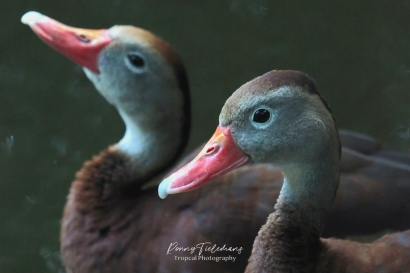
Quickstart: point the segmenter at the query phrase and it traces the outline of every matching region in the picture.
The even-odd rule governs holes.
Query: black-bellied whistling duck
[[[244,270],[257,232],[273,208],[282,184],[282,175],[276,167],[269,165],[245,166],[221,178],[225,182],[210,185],[192,193],[160,200],[154,188],[142,191],[140,187],[173,163],[186,143],[190,115],[189,108],[188,84],[183,64],[175,51],[165,42],[149,32],[130,26],[116,26],[106,30],[93,31],[68,27],[38,13],[30,12],[22,18],[46,43],[84,67],[84,71],[104,98],[117,108],[126,125],[125,137],[118,143],[110,147],[84,165],[72,185],[62,220],[61,247],[63,262],[69,272],[210,272],[236,272]],[[369,213],[385,207],[390,195],[395,196],[398,205],[403,198],[397,195],[403,190],[395,184],[402,175],[397,170],[373,157],[382,152],[381,145],[369,138],[350,133],[342,133],[350,149],[346,149],[349,161],[345,163],[348,172],[344,173],[345,182],[331,216],[335,218],[327,233],[341,236],[357,232],[364,233],[388,227],[395,215],[401,216],[406,207],[401,206],[380,215]],[[179,246],[191,247],[203,242],[210,242],[219,246],[243,247],[241,254],[202,252],[206,256],[236,256],[235,262],[185,261],[175,260],[175,255],[165,255],[171,244],[178,241]],[[373,169],[384,170],[389,175],[388,179],[381,179]],[[357,213],[351,219],[347,218],[345,211]],[[397,217],[396,225],[402,225],[406,219]],[[248,179],[259,181],[251,185],[247,184]],[[341,223],[347,222],[345,229],[340,229]],[[184,251],[177,256],[191,256]],[[357,229],[357,222],[366,224]],[[181,164],[189,160],[189,155]]]
[[[284,176],[284,182],[274,212],[270,214],[266,223],[261,229],[254,243],[252,252],[246,272],[287,272],[328,272],[356,273],[361,272],[410,272],[410,230],[385,236],[371,244],[364,244],[338,239],[320,239],[326,216],[336,195],[340,179],[341,145],[337,128],[328,105],[316,90],[313,80],[306,74],[296,71],[271,71],[243,85],[226,101],[219,118],[219,125],[214,135],[195,159],[162,182],[159,188],[160,196],[192,190],[202,185],[214,177],[219,176],[243,165],[250,160],[256,163],[271,163],[280,167]]]

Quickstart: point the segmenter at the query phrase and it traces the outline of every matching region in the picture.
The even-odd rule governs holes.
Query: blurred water
[[[132,24],[152,31],[171,43],[181,54],[188,68],[193,100],[194,121],[189,150],[209,137],[215,128],[220,109],[227,97],[240,85],[256,76],[273,69],[296,69],[306,71],[317,80],[318,87],[332,106],[340,127],[370,134],[383,141],[405,150],[410,151],[410,30],[410,2],[405,0],[364,2],[350,1],[335,2],[325,1],[279,1],[257,0],[160,1],[90,0],[52,1],[23,0],[2,2],[0,12],[3,24],[0,30],[0,174],[0,272],[63,272],[60,264],[58,235],[60,216],[71,181],[82,162],[122,136],[124,127],[115,110],[96,93],[80,68],[44,45],[19,19],[27,10],[36,10],[70,25],[89,28],[106,28],[116,24]]]

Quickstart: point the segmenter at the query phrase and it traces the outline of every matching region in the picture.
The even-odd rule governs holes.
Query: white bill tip
[[[161,199],[163,199],[168,195],[168,191],[169,185],[171,182],[171,180],[169,176],[168,178],[164,179],[160,184],[158,188],[158,194]]]
[[[34,24],[41,21],[46,18],[48,17],[38,12],[34,11],[29,11],[22,16],[21,21],[24,25],[25,24],[29,25]]]

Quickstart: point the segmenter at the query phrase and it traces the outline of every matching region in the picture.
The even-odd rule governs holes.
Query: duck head
[[[98,91],[106,100],[117,108],[126,125],[126,132],[123,138],[116,147],[129,154],[143,156],[148,165],[153,159],[164,162],[175,158],[181,153],[187,142],[190,123],[190,100],[187,76],[181,59],[173,48],[160,38],[148,31],[132,26],[114,26],[108,29],[92,30],[70,27],[37,12],[32,11],[25,14],[22,18],[22,22],[30,26],[35,33],[46,43],[59,52],[83,67],[86,75],[93,83]]]
[[[219,125],[214,135],[195,159],[162,182],[159,188],[159,194],[163,199],[168,194],[179,193],[195,189],[201,186],[211,179],[228,172],[250,161],[257,163],[272,163],[280,167],[286,176],[291,177],[292,173],[307,166],[311,168],[319,167],[323,160],[338,162],[340,155],[340,143],[337,130],[330,109],[324,100],[316,90],[314,82],[307,74],[296,71],[271,71],[243,85],[226,101],[219,118]],[[318,162],[318,166],[312,166],[313,162]]]

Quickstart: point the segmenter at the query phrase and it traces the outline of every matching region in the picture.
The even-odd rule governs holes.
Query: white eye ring
[[[132,53],[128,53],[125,58],[125,63],[126,65],[132,72],[137,73],[142,73],[146,71],[146,67],[147,65],[145,59],[138,53],[130,52]]]
[[[272,120],[274,115],[274,111],[268,107],[264,106],[260,106],[262,107],[258,107],[255,111],[253,111],[251,117],[250,115],[250,120],[253,126],[257,128],[262,129],[268,126]]]

